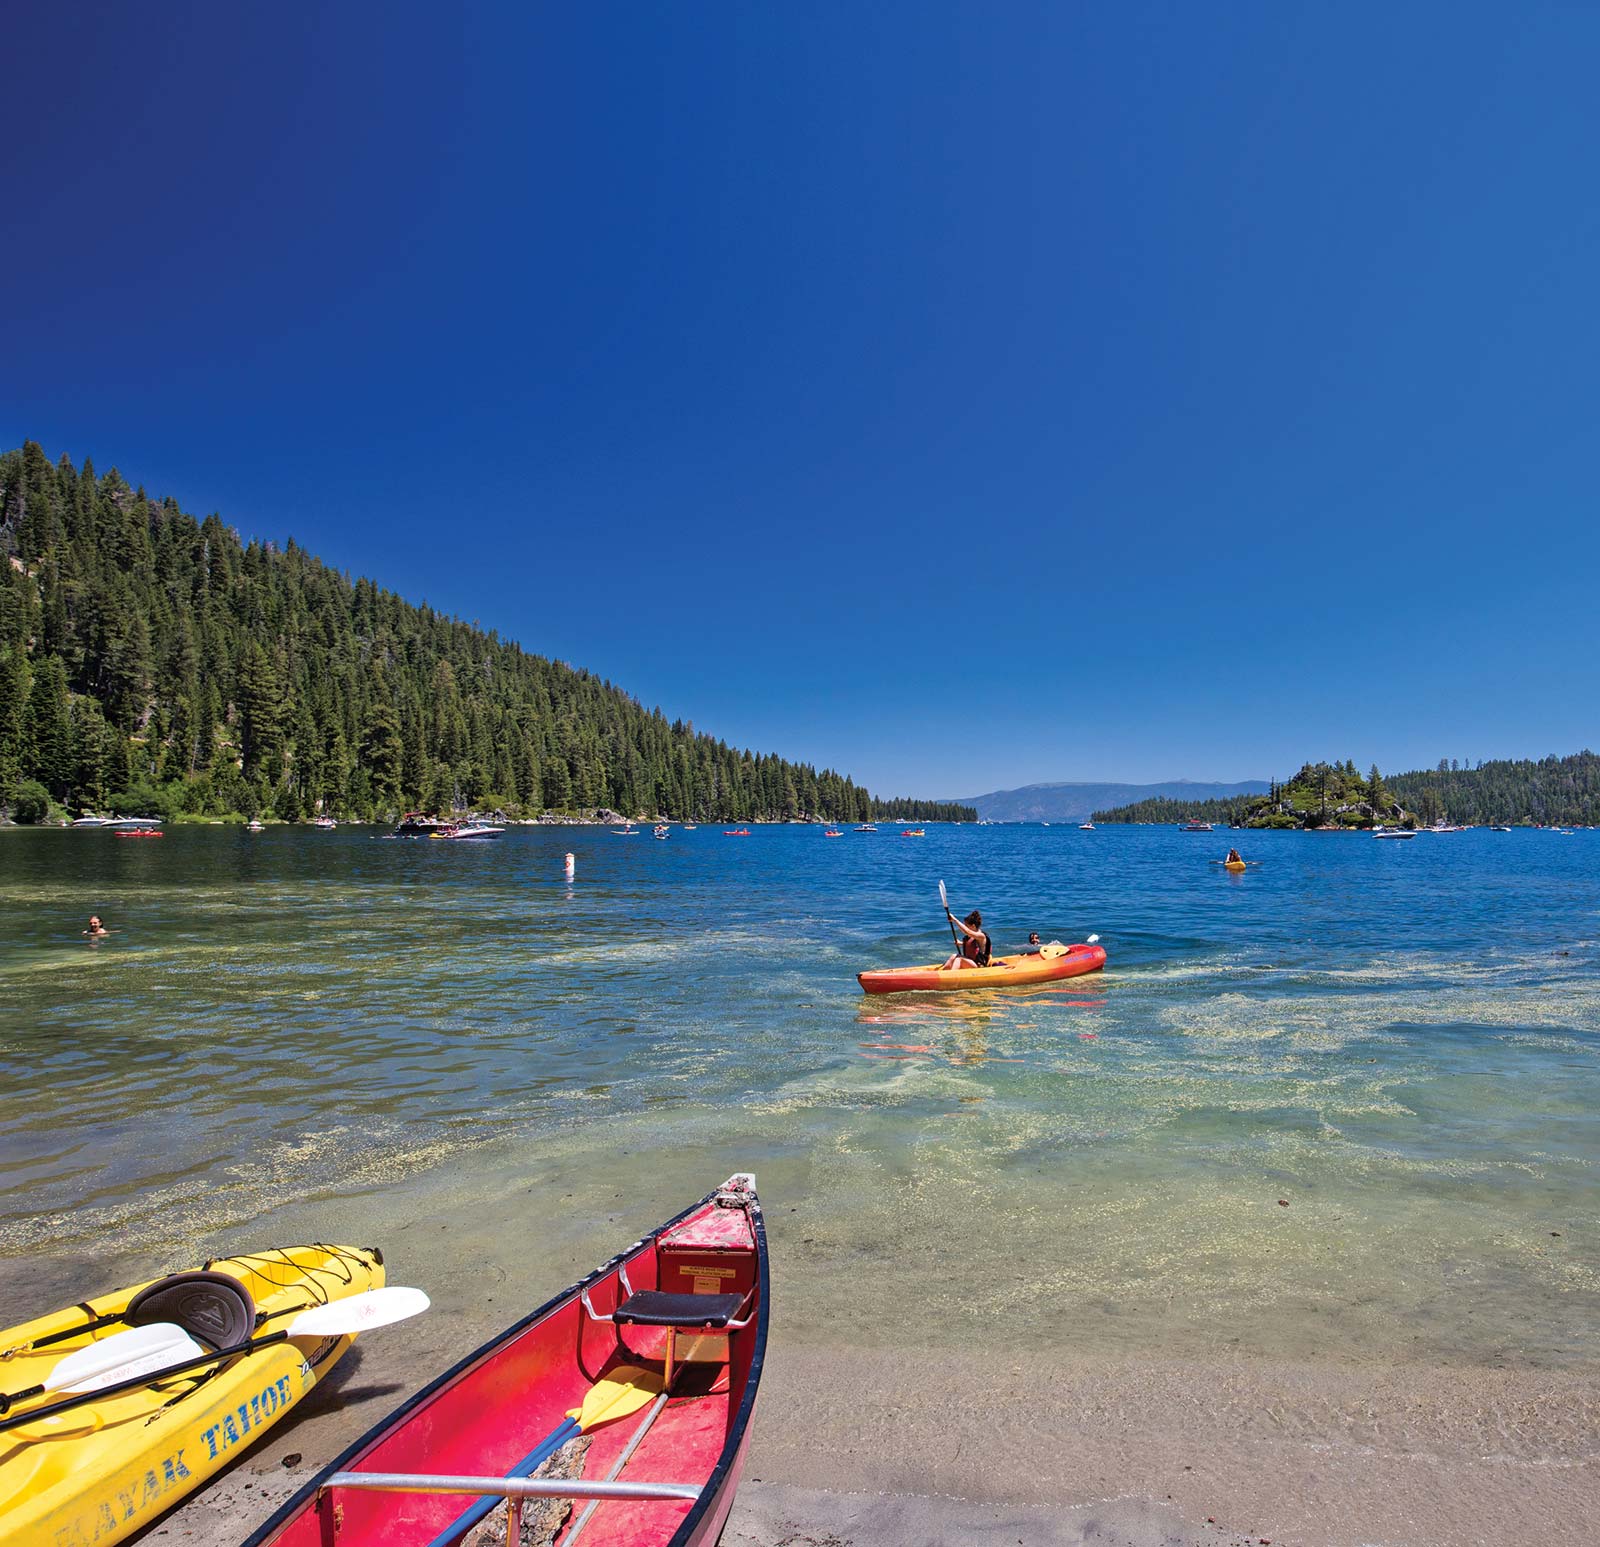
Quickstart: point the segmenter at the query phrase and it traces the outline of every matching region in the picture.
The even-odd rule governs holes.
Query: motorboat
[[[111,818],[88,813],[84,813],[70,824],[72,828],[96,829],[110,827],[114,825]]]
[[[406,812],[393,832],[395,837],[428,837],[443,829],[453,827],[453,823],[419,813]]]
[[[1395,828],[1380,827],[1374,828],[1373,835],[1377,839],[1408,840],[1413,839],[1416,835],[1415,830]]]

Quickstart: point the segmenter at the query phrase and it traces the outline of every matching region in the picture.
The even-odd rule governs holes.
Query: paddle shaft
[[[953,916],[948,906],[948,901],[944,885],[941,879],[940,887],[941,902],[944,908],[955,946],[959,955],[961,948],[961,942]]]
[[[286,1330],[195,1357],[161,1370],[141,1375],[0,1419],[0,1433],[8,1430],[129,1391],[152,1385],[194,1369],[288,1341],[290,1333]],[[12,1403],[43,1393],[43,1386],[0,1397],[0,1414],[8,1413]]]
[[[126,1311],[100,1315],[87,1322],[42,1336],[6,1352],[21,1354],[72,1339],[107,1326],[123,1323],[126,1317]],[[266,1321],[302,1311],[313,1307],[301,1305],[261,1314],[258,1320]],[[4,1412],[3,1400],[0,1400],[0,1412]]]
[[[565,1444],[581,1432],[579,1421],[568,1417],[532,1451],[508,1470],[507,1477],[515,1477],[531,1473]],[[482,1496],[464,1511],[428,1543],[426,1547],[448,1547],[495,1509],[500,1501],[496,1495]]]

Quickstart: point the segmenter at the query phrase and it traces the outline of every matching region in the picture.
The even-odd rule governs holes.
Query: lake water
[[[527,1274],[542,1293],[664,1215],[738,1166],[756,1170],[773,1219],[784,1326],[871,1340],[979,1347],[1005,1333],[1085,1349],[1581,1368],[1600,1355],[1600,1121],[1600,833],[1470,832],[1382,844],[1364,836],[929,826],[924,840],[793,827],[616,838],[604,829],[521,829],[485,845],[385,840],[373,829],[176,829],[158,843],[84,831],[0,831],[0,1290],[43,1294],[111,1262],[173,1267],[244,1242],[368,1234],[450,1202],[463,1221],[452,1248],[517,1273],[503,1225],[512,1188],[564,1256]],[[1041,990],[979,996],[865,998],[857,969],[936,959],[949,943],[936,892],[942,877],[958,910],[980,905],[1000,944],[1101,934],[1109,970]],[[1233,835],[1259,867],[1238,878],[1213,865]],[[78,936],[92,910],[117,932],[94,946]],[[415,1255],[397,1278],[429,1286],[428,1257]]]

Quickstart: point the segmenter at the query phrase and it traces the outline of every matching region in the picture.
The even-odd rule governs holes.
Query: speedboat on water
[[[245,1547],[384,1547],[458,1544],[462,1541],[591,1543],[598,1547],[713,1547],[723,1532],[741,1476],[766,1352],[769,1322],[767,1239],[753,1177],[739,1174],[542,1305],[524,1315],[403,1403],[318,1474],[245,1542]],[[532,1507],[549,1501],[536,1528]]]
[[[1214,830],[1213,825],[1192,817],[1188,822],[1181,826],[1180,831],[1187,833],[1210,833]]]
[[[84,813],[70,824],[72,828],[98,829],[113,826],[112,819],[90,813]]]
[[[1416,836],[1415,830],[1380,827],[1373,830],[1373,837],[1380,839],[1409,840]]]
[[[163,820],[155,817],[123,817],[112,821],[108,824],[114,832],[144,832],[160,829]]]
[[[393,832],[395,837],[426,837],[454,825],[436,818],[413,812],[406,812]]]

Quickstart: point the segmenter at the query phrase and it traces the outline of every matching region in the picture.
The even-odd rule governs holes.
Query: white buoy
[[[575,856],[571,851],[565,854],[563,868],[565,880],[572,881],[575,876]]]

